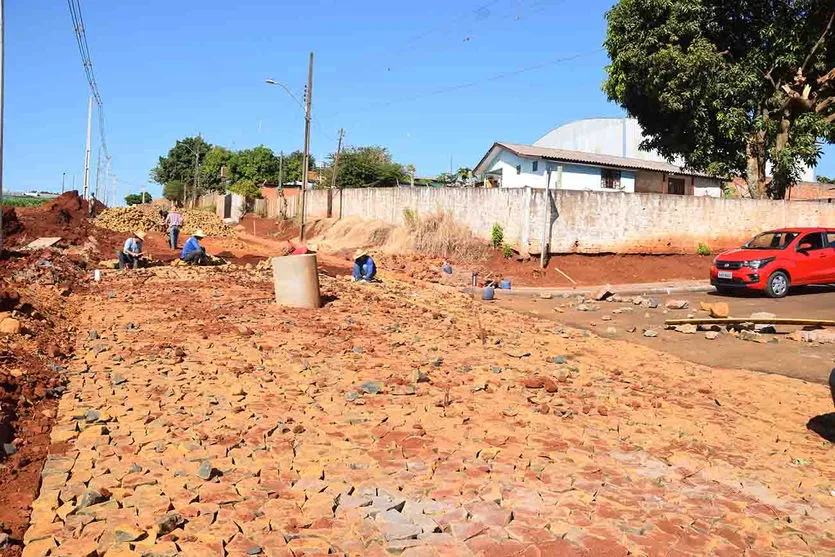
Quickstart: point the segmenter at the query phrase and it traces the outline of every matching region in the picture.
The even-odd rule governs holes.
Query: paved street
[[[761,344],[743,341],[729,335],[721,335],[715,340],[707,340],[703,332],[692,335],[663,330],[665,319],[685,318],[689,315],[707,317],[706,313],[699,310],[699,302],[724,302],[729,305],[730,315],[747,317],[756,312],[769,312],[784,318],[835,319],[835,289],[822,287],[794,290],[791,295],[783,299],[772,299],[754,294],[730,296],[721,296],[714,294],[676,294],[668,296],[654,296],[662,303],[658,310],[606,302],[592,304],[600,307],[598,311],[583,312],[574,310],[575,302],[560,298],[547,300],[531,297],[503,297],[496,303],[502,307],[533,314],[592,331],[606,338],[623,339],[670,353],[687,360],[710,366],[753,370],[784,375],[824,383],[835,364],[835,344],[813,344],[797,342],[786,338],[799,327],[778,327],[778,334],[768,336],[777,339],[777,343]],[[670,299],[688,300],[688,308],[684,310],[664,310],[664,302]],[[645,338],[642,333],[647,327],[657,332],[656,338]],[[619,308],[628,308],[626,313],[612,313]],[[635,332],[627,332],[634,327]]]
[[[234,556],[371,555],[648,555],[818,555],[835,551],[833,524],[835,466],[828,443],[804,427],[809,418],[833,411],[825,388],[781,377],[713,370],[622,342],[602,340],[578,331],[556,331],[552,322],[503,311],[439,287],[419,287],[392,282],[380,287],[323,278],[329,305],[319,311],[281,309],[268,301],[272,284],[259,271],[163,268],[118,276],[108,272],[81,309],[86,324],[52,434],[52,446],[26,538],[25,556],[136,555]]]

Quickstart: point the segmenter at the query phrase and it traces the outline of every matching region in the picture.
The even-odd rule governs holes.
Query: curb
[[[676,284],[647,284],[605,285],[608,290],[617,295],[627,296],[644,295],[666,295],[692,293],[703,293],[712,292],[716,289],[706,281],[698,283]],[[544,294],[554,297],[562,297],[566,298],[581,295],[593,295],[605,286],[585,286],[575,288],[519,287],[507,290],[495,289],[496,298],[507,297],[540,297]],[[460,291],[469,295],[482,293],[483,288],[466,287]]]

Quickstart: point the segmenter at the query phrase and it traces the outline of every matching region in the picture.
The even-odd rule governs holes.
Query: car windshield
[[[778,250],[785,249],[800,233],[791,231],[789,232],[768,232],[758,235],[743,246],[746,249],[771,249]]]

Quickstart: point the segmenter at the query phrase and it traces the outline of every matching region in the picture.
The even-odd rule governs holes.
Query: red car
[[[825,228],[787,228],[763,233],[755,237],[740,248],[719,254],[714,260],[710,270],[711,284],[721,293],[727,293],[738,288],[759,290],[774,298],[784,297],[792,286],[835,283],[835,229]]]

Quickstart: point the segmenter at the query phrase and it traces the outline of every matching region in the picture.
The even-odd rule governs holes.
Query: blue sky
[[[81,1],[95,71],[105,106],[107,143],[113,157],[112,172],[119,177],[119,201],[127,193],[148,187],[148,172],[178,138],[201,132],[208,141],[235,149],[264,144],[279,152],[303,147],[303,115],[297,104],[280,89],[263,83],[268,76],[284,83],[301,97],[306,77],[308,52],[315,51],[312,151],[318,159],[335,150],[337,130],[344,127],[348,145],[386,145],[399,163],[416,165],[419,175],[436,175],[449,167],[474,166],[495,139],[529,144],[560,123],[582,118],[623,114],[600,92],[607,58],[600,47],[605,35],[604,15],[612,0],[481,0],[404,2],[370,1],[237,0],[146,0],[142,2]],[[6,79],[5,190],[60,189],[64,172],[68,186],[82,183],[88,90],[66,3],[52,0],[6,3]],[[835,175],[835,153],[831,147],[818,168],[819,174]]]

